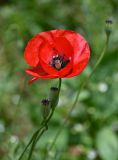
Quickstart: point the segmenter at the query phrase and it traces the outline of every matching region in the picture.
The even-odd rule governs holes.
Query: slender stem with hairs
[[[41,122],[41,126],[33,135],[29,142],[20,156],[18,160],[21,160],[23,157],[26,151],[31,144],[31,147],[28,158],[27,160],[30,160],[32,156],[34,149],[38,141],[43,134],[48,128],[48,124],[53,115],[53,114],[55,110],[56,106],[51,110],[51,112],[47,118],[45,121],[45,119]],[[57,99],[59,96],[59,95],[61,87],[61,83],[62,81],[60,77],[59,79],[58,94]]]

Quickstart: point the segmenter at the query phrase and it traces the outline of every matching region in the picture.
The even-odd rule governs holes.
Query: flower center
[[[52,58],[50,65],[55,68],[55,69],[60,70],[66,66],[70,61],[68,58],[67,60],[63,54],[63,56],[56,54],[58,55],[54,55]]]

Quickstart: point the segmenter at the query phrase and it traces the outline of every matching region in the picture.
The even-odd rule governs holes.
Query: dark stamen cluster
[[[57,55],[56,55],[52,57],[51,66],[52,66],[56,69],[59,70],[63,68],[68,64],[70,60],[69,59],[65,59],[65,56]]]

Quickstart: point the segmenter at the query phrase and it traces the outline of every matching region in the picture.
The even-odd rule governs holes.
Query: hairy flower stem
[[[40,130],[41,132],[38,132],[34,138],[33,142],[32,142],[32,145],[29,153],[28,160],[30,160],[32,156],[35,146],[37,142],[37,137],[40,138],[44,132],[45,131],[49,128],[45,126],[43,126],[42,130]],[[39,133],[40,133],[40,134]],[[39,135],[38,135],[39,134]]]
[[[55,110],[56,106],[51,110],[51,112],[47,118],[48,119],[44,119],[41,123],[41,126],[33,135],[29,142],[20,156],[18,160],[21,160],[23,157],[26,151],[31,144],[32,144],[29,154],[28,159],[26,160],[30,160],[32,156],[32,154],[36,145],[36,144],[45,131],[48,129],[48,124],[51,118],[52,117]],[[59,78],[58,94],[57,98],[59,98],[59,95],[61,87],[61,78]]]
[[[39,133],[42,128],[42,127],[41,125],[40,129],[37,130],[33,135],[29,142],[20,156],[18,160],[21,160],[24,154],[33,141],[38,133]]]
[[[93,68],[92,72],[90,74],[85,81],[81,83],[80,88],[78,91],[74,102],[68,113],[68,114],[63,123],[60,127],[58,131],[53,140],[53,141],[49,147],[47,151],[47,154],[49,150],[50,151],[53,147],[56,141],[60,134],[67,122],[69,117],[70,117],[70,116],[72,112],[75,108],[78,101],[78,99],[83,88],[85,87],[89,80],[92,76],[101,62],[104,56],[107,49],[109,40],[110,34],[106,34],[106,42],[104,47],[95,65]]]

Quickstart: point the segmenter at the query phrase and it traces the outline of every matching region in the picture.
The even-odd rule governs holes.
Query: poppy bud
[[[51,106],[52,108],[56,107],[57,103],[58,105],[59,95],[59,89],[56,87],[51,87],[50,90],[50,96]]]
[[[107,36],[109,36],[112,30],[111,28],[112,22],[113,24],[112,20],[108,19],[106,21],[106,29],[105,29]]]
[[[44,99],[41,101],[42,107],[41,109],[43,118],[46,119],[48,116],[50,112],[50,101],[48,99]]]

